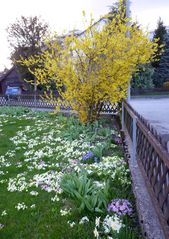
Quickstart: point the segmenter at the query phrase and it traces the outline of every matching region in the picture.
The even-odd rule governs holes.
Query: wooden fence
[[[136,112],[133,109],[127,102],[124,102],[122,108],[122,128],[126,129],[132,141],[133,147],[133,156],[138,162],[138,164],[142,172],[146,185],[151,197],[158,215],[160,221],[164,231],[164,233],[167,239],[169,238],[169,154],[165,148],[160,142],[160,141],[152,127]]]
[[[18,106],[34,108],[44,108],[53,109],[57,107],[58,106],[57,99],[50,100],[46,99],[43,95],[25,95],[13,96],[9,97],[4,95],[0,95],[0,106]],[[115,103],[116,104],[112,104],[109,102],[104,102],[102,106],[101,113],[111,114],[115,114],[119,112],[120,108],[120,105]],[[59,105],[61,110],[71,110],[71,106],[70,105],[63,102]]]

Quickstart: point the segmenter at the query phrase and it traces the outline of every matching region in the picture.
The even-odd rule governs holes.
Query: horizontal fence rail
[[[18,106],[36,108],[44,108],[53,109],[59,106],[61,110],[71,110],[71,106],[69,104],[65,104],[64,101],[62,103],[58,104],[57,102],[57,98],[52,100],[46,99],[44,95],[20,95],[14,96],[0,95],[0,106]],[[114,103],[115,104],[111,104],[110,102],[105,102],[102,104],[101,113],[113,114],[117,114],[119,112],[120,108],[120,104]]]
[[[0,105],[3,106],[20,106],[24,107],[41,108],[54,108],[59,105],[57,104],[56,100],[48,100],[42,95],[20,95],[12,96],[0,95]],[[71,108],[63,104],[61,104],[61,109],[65,109],[69,110]]]
[[[143,175],[149,192],[155,207],[165,234],[167,239],[169,238],[169,154],[165,148],[161,143],[154,131],[143,118],[138,115],[127,102],[124,102],[123,107],[123,117],[124,123],[123,121],[124,126],[128,133],[132,141],[133,145],[133,152],[135,152],[135,157],[138,161],[138,164],[141,170]]]

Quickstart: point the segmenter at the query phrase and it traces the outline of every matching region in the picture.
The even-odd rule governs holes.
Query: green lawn
[[[131,182],[130,175],[127,164],[124,160],[121,148],[112,142],[111,135],[117,133],[114,129],[106,128],[107,122],[103,120],[91,125],[81,125],[78,120],[72,117],[68,118],[60,115],[56,116],[48,113],[33,113],[21,108],[4,108],[0,107],[0,190],[1,194],[0,203],[0,238],[3,239],[71,239],[113,238],[128,239],[136,239],[140,238],[135,209],[135,202],[131,187]],[[127,199],[129,202],[128,206],[130,210],[127,212],[124,207],[117,212],[108,211],[107,207],[113,199]]]

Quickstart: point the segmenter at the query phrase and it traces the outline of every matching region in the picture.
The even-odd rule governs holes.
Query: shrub
[[[167,81],[163,83],[163,88],[169,88],[169,81]]]

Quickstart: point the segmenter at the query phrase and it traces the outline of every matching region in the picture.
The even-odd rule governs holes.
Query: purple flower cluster
[[[130,215],[131,215],[133,210],[132,211],[132,206],[130,202],[126,199],[113,199],[110,204],[109,204],[107,209],[109,213],[110,212],[113,212],[119,215],[119,216]]]
[[[92,159],[94,156],[93,152],[90,151],[86,153],[86,154],[82,156],[82,160],[84,161]]]
[[[99,162],[99,158],[95,156],[93,152],[89,151],[84,155],[83,154],[82,158],[83,163],[88,163],[89,164],[94,162],[97,163]]]

